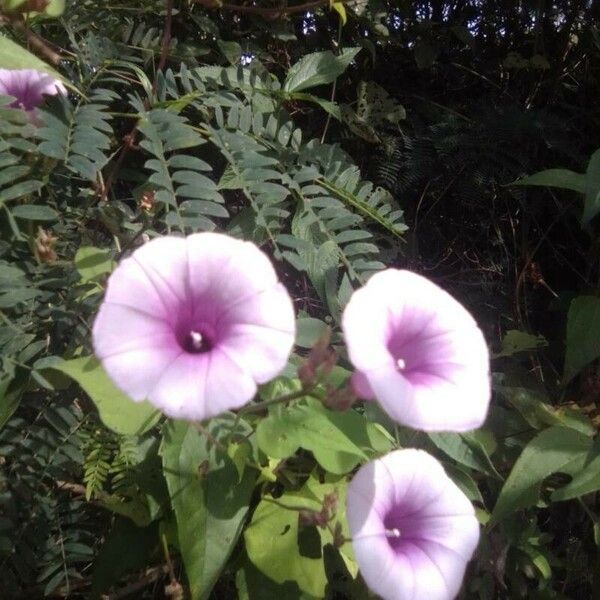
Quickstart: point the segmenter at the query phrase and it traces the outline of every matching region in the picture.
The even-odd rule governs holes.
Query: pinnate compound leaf
[[[503,486],[490,519],[490,526],[496,524],[517,511],[533,505],[538,501],[541,484],[548,475],[559,472],[573,475],[580,472],[588,456],[592,443],[591,438],[573,429],[557,426],[545,430],[540,433],[528,443],[515,463],[509,476]]]
[[[146,431],[156,424],[161,414],[147,402],[138,403],[133,401],[114,385],[96,358],[92,357],[83,357],[55,364],[51,368],[58,370],[75,380],[89,396],[97,407],[101,420],[110,429],[122,435],[138,435]]]
[[[163,469],[176,519],[179,547],[187,575],[192,600],[202,600],[208,597],[240,535],[255,482],[256,473],[247,468],[239,484],[236,466],[227,455],[210,447],[210,443],[191,425],[178,421],[170,421],[165,429],[160,450],[163,463]],[[218,438],[220,428],[231,426],[230,419],[226,416],[211,421],[208,427],[212,436]]]

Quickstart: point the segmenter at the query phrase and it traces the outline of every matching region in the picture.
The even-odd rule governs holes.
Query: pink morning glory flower
[[[424,451],[412,449],[397,450],[360,468],[349,485],[346,502],[346,512],[355,556],[362,576],[369,588],[386,600],[450,600],[458,594],[467,564],[477,546],[479,538],[479,527],[473,507],[467,498],[446,474],[438,461]]]
[[[375,398],[392,419],[404,425],[427,431],[464,431],[479,427],[485,419],[490,398],[489,353],[482,333],[471,315],[459,302],[429,280],[409,271],[388,269],[372,276],[364,287],[354,292],[343,314],[342,325],[350,360],[357,370],[353,375],[353,386],[358,396],[367,399]]]
[[[30,113],[42,103],[45,95],[55,95],[59,93],[66,94],[66,88],[62,83],[50,75],[46,73],[30,69],[14,70],[0,69],[0,95],[15,97],[15,100],[10,106],[20,108]]]
[[[96,355],[115,384],[135,401],[147,400],[170,417],[192,420],[202,420],[243,405],[252,399],[258,386],[274,378],[285,366],[295,338],[295,320],[292,302],[267,256],[253,244],[215,233],[197,233],[184,238],[170,236],[155,239],[138,248],[129,258],[122,261],[109,278],[106,294],[93,326],[93,342]]]

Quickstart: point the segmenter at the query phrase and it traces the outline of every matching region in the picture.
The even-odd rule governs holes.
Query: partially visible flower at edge
[[[355,556],[362,576],[369,588],[386,600],[451,600],[459,593],[466,568],[479,542],[479,527],[472,504],[446,474],[438,461],[424,451],[412,449],[395,451],[360,468],[349,485],[346,502],[346,512]]]
[[[350,360],[356,369],[352,381],[356,394],[365,399],[375,399],[394,420],[404,425],[427,431],[465,431],[479,427],[485,419],[490,398],[489,353],[483,334],[470,314],[458,301],[429,280],[412,272],[393,269],[388,269],[372,276],[364,287],[354,292],[343,314],[342,325]]]
[[[109,279],[106,294],[93,327],[93,342],[96,355],[115,384],[135,401],[147,400],[171,417],[192,420],[204,420],[230,409],[238,408],[252,399],[258,386],[274,378],[285,366],[295,338],[295,320],[292,302],[267,256],[253,244],[215,233],[199,233],[182,238],[172,236],[155,239],[145,244],[120,263]]]
[[[42,104],[45,96],[67,93],[65,86],[58,80],[46,73],[31,69],[10,70],[6,69],[0,69],[0,95],[15,97],[15,101],[10,106],[16,108],[20,108],[32,115],[35,109]]]

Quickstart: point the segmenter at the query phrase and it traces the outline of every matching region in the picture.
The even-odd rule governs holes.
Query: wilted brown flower
[[[54,247],[58,239],[49,232],[40,227],[39,227],[35,241],[34,250],[36,258],[43,263],[54,263],[58,258],[56,253]]]

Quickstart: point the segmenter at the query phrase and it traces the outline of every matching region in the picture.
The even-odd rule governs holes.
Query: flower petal
[[[220,305],[221,310],[233,303],[273,287],[277,284],[277,275],[268,257],[253,244],[239,240],[223,234],[213,233],[193,234],[187,238],[189,269],[189,278],[191,290],[196,297],[200,297],[211,292]]]
[[[169,323],[163,319],[131,307],[117,304],[104,303],[101,307],[95,320],[93,328],[93,341],[95,354],[100,359],[136,350],[142,350],[148,346],[159,347],[178,344]]]
[[[472,505],[445,473],[440,464],[424,451],[408,449],[393,452],[362,467],[349,485],[346,502],[346,510],[355,556],[364,579],[368,586],[385,600],[452,600],[459,591],[466,567],[478,543],[479,529]]]
[[[391,417],[402,424],[428,431],[450,430],[463,431],[479,427],[485,419],[490,398],[489,355],[485,340],[475,321],[461,304],[430,281],[411,272],[389,269],[372,276],[366,286],[354,293],[344,312],[343,328],[350,359],[359,372],[354,383],[357,392],[368,399],[373,394]]]
[[[238,408],[248,402],[256,394],[256,384],[247,373],[217,348],[215,351],[197,354],[182,353],[175,361],[170,364],[148,394],[149,401],[160,408],[164,413],[172,417],[198,421],[204,420],[231,409]]]

